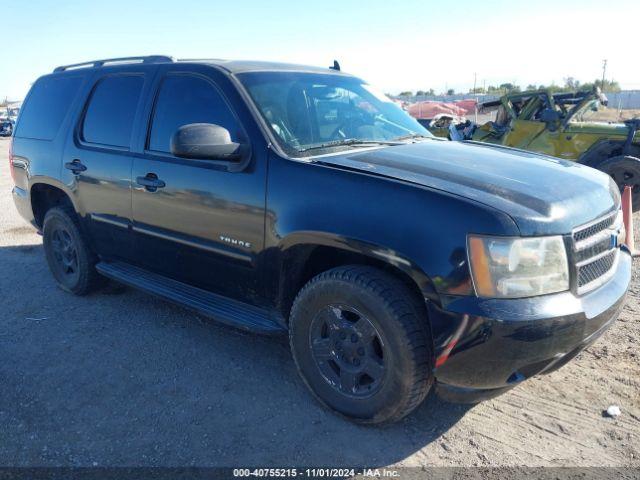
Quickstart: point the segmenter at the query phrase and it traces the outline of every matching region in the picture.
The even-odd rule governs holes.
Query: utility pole
[[[606,68],[607,66],[607,59],[606,59],[603,60],[602,74],[601,89],[603,93],[604,92]]]
[[[477,125],[478,121],[478,93],[476,89],[477,78],[477,74],[478,73],[474,72],[474,82],[473,93],[475,98],[474,111],[474,121]]]

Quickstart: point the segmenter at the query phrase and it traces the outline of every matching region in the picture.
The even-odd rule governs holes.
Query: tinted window
[[[81,85],[83,78],[79,76],[73,77],[49,77],[38,80],[32,89],[22,112],[18,129],[16,136],[47,140],[52,140],[56,135]]]
[[[83,138],[86,142],[123,147],[129,147],[133,125],[138,103],[143,85],[143,77],[136,75],[108,76],[99,81],[93,92],[86,112],[82,130]]]
[[[170,152],[170,138],[181,126],[194,123],[210,123],[219,125],[228,129],[233,141],[237,140],[239,133],[239,125],[233,114],[220,94],[214,86],[203,78],[187,75],[170,75],[163,80],[156,103],[148,146],[149,150],[161,152]]]

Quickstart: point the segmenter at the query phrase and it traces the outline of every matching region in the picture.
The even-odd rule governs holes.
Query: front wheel
[[[406,286],[385,272],[366,266],[348,266],[333,269],[316,276],[300,291],[293,305],[290,320],[290,345],[298,371],[309,388],[323,404],[353,420],[363,423],[381,423],[399,420],[418,406],[425,397],[432,383],[432,350],[424,310]]]
[[[598,169],[611,176],[614,180],[622,193],[626,185],[632,187],[632,204],[634,213],[640,209],[640,159],[630,156],[618,156],[607,159],[598,165]]]

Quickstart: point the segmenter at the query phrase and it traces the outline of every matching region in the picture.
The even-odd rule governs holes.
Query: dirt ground
[[[605,109],[601,109],[596,112],[591,119],[595,121],[599,121],[618,122],[634,118],[640,117],[640,109],[636,109],[618,110],[614,108],[607,108]]]
[[[497,399],[473,406],[446,405],[432,395],[409,417],[387,429],[356,426],[319,407],[297,377],[285,340],[243,334],[134,290],[117,293],[104,291],[79,299],[56,288],[45,264],[40,238],[18,217],[10,197],[11,181],[6,169],[8,140],[0,141],[0,450],[0,465],[45,466],[281,466],[292,465],[319,466],[640,466],[640,277],[636,260],[633,283],[621,317],[597,343],[556,373],[533,379]],[[602,411],[617,404],[623,413],[615,419],[604,417]]]

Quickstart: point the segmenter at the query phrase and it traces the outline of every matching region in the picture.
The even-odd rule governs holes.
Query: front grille
[[[575,229],[573,233],[573,248],[574,268],[578,295],[582,294],[595,288],[608,279],[616,263],[619,249],[611,240],[612,235],[616,235],[621,226],[621,222],[617,211],[587,225]]]
[[[607,253],[603,256],[590,263],[583,265],[578,268],[578,288],[588,285],[609,272],[614,265],[617,253],[617,248]]]
[[[591,259],[611,249],[611,240],[610,235],[606,235],[606,231],[602,238],[594,238],[593,242],[589,241],[578,244],[579,250],[576,250],[575,257],[575,263],[581,263]]]
[[[601,220],[599,220],[595,223],[580,228],[574,232],[573,237],[576,242],[582,241],[599,233],[607,229],[612,226],[616,219],[616,214],[614,213]]]

